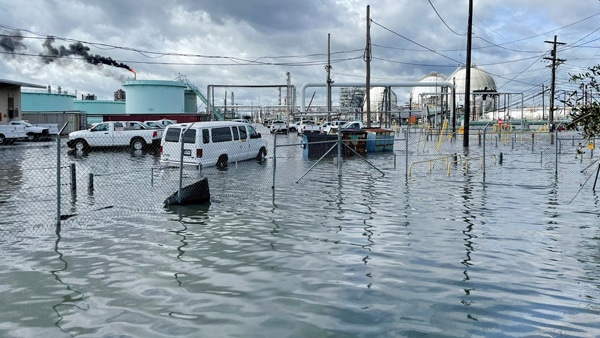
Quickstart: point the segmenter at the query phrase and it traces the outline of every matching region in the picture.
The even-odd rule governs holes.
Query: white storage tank
[[[185,112],[185,101],[184,92],[187,86],[183,83],[178,81],[154,80],[129,80],[122,83],[127,95],[126,112],[128,114],[177,113],[181,113]]]

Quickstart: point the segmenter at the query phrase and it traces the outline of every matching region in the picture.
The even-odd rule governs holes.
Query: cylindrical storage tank
[[[122,83],[127,95],[126,114],[133,114],[164,113],[183,113],[185,104],[184,95],[184,91],[186,87],[184,83],[177,81],[151,80],[129,80]]]
[[[74,110],[74,105],[75,95],[60,93],[36,92],[21,92],[21,111],[70,111]]]
[[[187,89],[184,92],[185,102],[185,106],[184,108],[186,113],[196,113],[197,111],[197,97],[195,93],[191,90]]]

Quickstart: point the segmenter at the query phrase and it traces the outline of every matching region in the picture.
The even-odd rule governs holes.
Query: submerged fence
[[[470,133],[469,148],[463,147],[463,135],[416,128],[401,128],[391,135],[393,147],[380,151],[370,152],[360,148],[356,140],[336,138],[307,143],[307,138],[294,134],[270,134],[266,127],[256,126],[270,146],[266,162],[254,161],[230,162],[227,168],[208,167],[204,168],[163,166],[157,151],[135,150],[125,147],[83,153],[71,150],[66,144],[67,140],[59,137],[46,142],[19,142],[13,145],[0,147],[0,241],[8,234],[20,233],[25,236],[27,230],[44,228],[67,222],[92,225],[112,217],[135,218],[142,214],[146,217],[172,211],[164,205],[164,200],[180,188],[208,177],[213,202],[229,198],[233,201],[254,198],[258,193],[285,198],[280,192],[300,186],[308,192],[315,181],[335,181],[341,176],[350,178],[368,175],[403,180],[410,184],[418,184],[419,180],[433,178],[443,180],[469,179],[484,182],[502,182],[509,170],[513,178],[520,172],[523,180],[533,180],[569,174],[580,174],[580,184],[592,187],[598,167],[594,141],[584,140],[579,132],[502,132],[475,130]],[[310,148],[321,148],[321,156],[307,156]]]

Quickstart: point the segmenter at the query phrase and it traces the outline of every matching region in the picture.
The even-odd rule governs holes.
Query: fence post
[[[486,138],[487,128],[489,125],[489,123],[484,127],[483,132],[483,148],[482,153],[483,151],[483,182],[485,182],[486,172]],[[497,146],[497,137],[496,139],[496,148]]]
[[[93,194],[94,188],[94,178],[93,173],[89,173],[88,178],[88,194]]]
[[[407,180],[408,178],[408,169],[409,163],[408,165],[409,157],[409,139],[408,141],[409,135],[409,128],[407,127],[405,131],[405,176]]]
[[[341,177],[342,175],[342,146],[343,148],[342,141],[342,136],[341,127],[338,127],[337,137],[338,139],[337,148],[338,152],[337,157],[338,155],[338,164],[337,162],[338,168],[338,177]]]
[[[277,159],[276,161],[277,155],[276,157],[277,141],[277,132],[274,133],[273,142],[273,163],[272,182],[272,190],[276,189],[275,188],[276,169],[276,165]]]
[[[67,120],[57,134],[57,140],[56,144],[57,150],[57,157],[56,164],[57,162],[56,170],[57,180],[56,178],[57,185],[56,208],[56,223],[59,228],[61,224],[61,138],[60,136],[68,124],[69,123]]]
[[[70,175],[71,189],[71,193],[76,193],[77,187],[76,172],[76,168],[75,163],[71,163],[70,166]]]
[[[536,134],[532,133],[532,152],[534,152],[534,137],[535,135]]]
[[[554,132],[556,141],[555,146],[555,176],[559,175],[558,174],[558,155],[559,147],[558,132],[556,129]]]
[[[59,227],[61,223],[61,159],[60,144],[61,146],[60,132],[57,136],[57,141],[56,145],[57,149],[56,160],[56,184],[57,188],[56,193],[57,194],[56,199],[56,222]]]

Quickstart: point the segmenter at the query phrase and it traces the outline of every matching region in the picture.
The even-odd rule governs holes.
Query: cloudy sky
[[[385,82],[418,81],[431,72],[449,75],[466,62],[468,0],[381,0],[369,2],[357,0],[164,0],[104,0],[100,1],[64,0],[0,0],[0,73],[0,78],[63,88],[78,95],[91,93],[102,99],[113,99],[113,92],[121,88],[121,82],[135,75],[127,69],[135,69],[137,80],[175,80],[182,74],[205,93],[207,85],[232,85],[214,95],[221,99],[234,93],[236,105],[278,104],[280,99],[276,89],[233,88],[237,85],[285,85],[289,73],[291,84],[300,89],[304,83],[325,82],[327,78],[328,34],[330,38],[331,79],[338,83],[365,82],[366,14],[370,4],[372,54],[370,83]],[[600,62],[600,1],[596,0],[474,0],[472,62],[494,77],[499,92],[523,93],[526,101],[540,100],[542,85],[549,86],[551,80],[550,53],[554,36],[565,45],[559,45],[557,57],[566,61],[557,70],[557,90],[570,89],[569,74],[582,72]],[[325,90],[315,90],[314,105],[326,105]],[[398,90],[398,104],[408,101],[408,94]],[[334,88],[334,100],[339,90]]]

